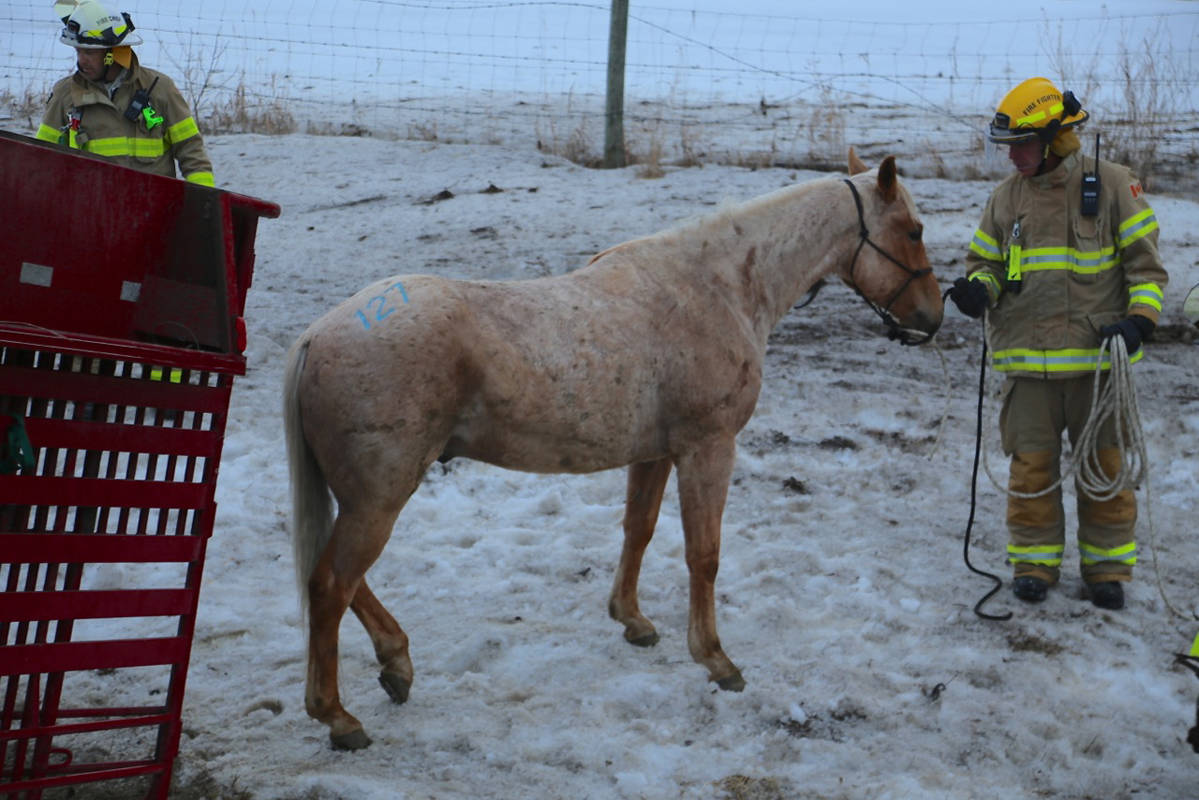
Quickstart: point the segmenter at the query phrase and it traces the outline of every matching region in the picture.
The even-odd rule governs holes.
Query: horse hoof
[[[394,703],[399,704],[403,704],[408,699],[411,682],[397,673],[384,671],[380,673],[378,680],[380,684]]]
[[[627,641],[635,646],[642,647],[651,647],[656,645],[659,641],[659,636],[654,630],[649,633],[638,636],[626,636]]]
[[[340,734],[331,733],[330,738],[332,745],[335,750],[352,751],[363,749],[367,747],[371,744],[371,739],[367,736],[362,728],[357,728],[346,733]]]
[[[746,683],[739,671],[735,671],[732,675],[727,676],[716,681],[720,689],[727,691],[740,692],[744,690]]]

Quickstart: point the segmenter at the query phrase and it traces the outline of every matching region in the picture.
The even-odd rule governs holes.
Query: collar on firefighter
[[[875,312],[888,327],[888,339],[899,341],[901,345],[920,345],[931,339],[933,334],[926,334],[901,327],[890,312],[890,308],[915,280],[931,273],[931,267],[915,271],[869,239],[869,231],[865,223],[863,205],[859,192],[851,180],[843,179],[853,195],[859,220],[859,241],[850,265],[849,285]],[[879,305],[864,294],[858,286],[854,276],[857,260],[864,245],[868,245],[878,253],[908,274],[907,280],[897,289],[884,306]]]

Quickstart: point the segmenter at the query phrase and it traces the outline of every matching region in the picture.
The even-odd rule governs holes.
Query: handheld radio
[[[1100,135],[1096,132],[1095,159],[1095,168],[1093,172],[1084,172],[1081,183],[1081,195],[1080,212],[1082,216],[1093,217],[1098,215],[1100,192],[1101,188],[1099,174],[1099,157]]]
[[[149,89],[140,89],[135,92],[128,107],[123,114],[130,122],[137,122],[139,117],[144,118],[148,130],[163,122],[163,118],[157,112],[150,103],[150,95],[159,80],[156,76]]]

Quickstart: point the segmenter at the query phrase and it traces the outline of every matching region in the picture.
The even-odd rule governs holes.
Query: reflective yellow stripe
[[[213,173],[209,172],[194,172],[186,175],[186,181],[207,186],[215,187],[215,182]]]
[[[993,365],[996,370],[1002,372],[1022,371],[1048,374],[1086,371],[1093,372],[1099,359],[1100,349],[1081,349],[1037,350],[1020,348],[995,351],[993,358]],[[1143,347],[1128,356],[1131,364],[1140,361],[1144,354]],[[1110,370],[1110,351],[1104,353],[1101,369]]]
[[[981,230],[976,230],[972,239],[970,246],[971,251],[990,261],[1002,261],[1002,257],[999,243],[993,238]]]
[[[1159,227],[1154,213],[1150,207],[1126,220],[1119,226],[1117,244],[1122,250],[1134,242],[1147,235]]]
[[[1019,546],[1008,544],[1007,549],[1009,560],[1012,564],[1019,563],[1037,564],[1054,567],[1060,566],[1064,549],[1064,545],[1053,545]]]
[[[94,30],[83,31],[83,35],[87,38],[97,40],[101,40],[103,35],[103,30],[96,29]],[[110,27],[117,38],[120,38],[127,29],[127,25],[123,24],[118,24]]]
[[[179,143],[200,134],[196,121],[191,117],[189,117],[173,125],[169,126],[166,132],[166,138],[173,143]]]
[[[95,139],[87,141],[83,149],[94,154],[109,157],[117,157],[121,156],[145,158],[154,158],[163,156],[167,150],[167,144],[163,139],[153,138],[148,139],[123,137],[111,137],[113,138]]]
[[[35,136],[36,139],[48,142],[55,143],[59,142],[61,134],[60,130],[41,123]]]
[[[1156,285],[1152,283],[1145,283],[1132,286],[1129,291],[1130,298],[1129,307],[1139,304],[1149,306],[1160,312],[1162,309],[1163,294],[1161,289]]]
[[[992,297],[998,297],[1002,289],[997,278],[993,275],[987,272],[980,271],[969,276],[971,280],[976,280],[982,282],[991,288],[991,293]]]
[[[1080,251],[1074,248],[1059,247],[1026,249],[1022,251],[1021,262],[1022,272],[1064,269],[1079,274],[1094,274],[1114,268],[1120,264],[1121,260],[1114,247],[1110,246],[1098,251]]]
[[[1117,563],[1131,566],[1136,564],[1136,543],[1132,542],[1115,548],[1105,549],[1095,547],[1084,542],[1080,542],[1079,546],[1082,556],[1082,564],[1087,565],[1092,565],[1100,563]]]
[[[1009,252],[1008,279],[1029,272],[1059,270],[1067,270],[1076,274],[1093,275],[1115,268],[1122,263],[1120,255],[1110,246],[1098,251],[1080,251],[1075,248],[1061,247],[1031,248],[1026,249],[1014,244]]]
[[[1043,110],[1034,113],[1016,120],[1016,127],[1022,127],[1027,126],[1040,121],[1046,119],[1048,115],[1060,115],[1064,108],[1063,104],[1059,102],[1053,105],[1049,110],[1048,114]]]
[[[1199,633],[1197,633],[1194,641],[1192,645],[1190,650],[1189,655],[1199,657]]]

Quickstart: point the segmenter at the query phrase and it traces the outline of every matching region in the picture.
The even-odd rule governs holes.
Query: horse
[[[384,549],[400,512],[434,462],[465,457],[530,473],[586,473],[628,466],[623,543],[607,608],[631,645],[654,646],[659,634],[638,606],[638,576],[671,470],[677,477],[690,590],[687,642],[691,656],[722,690],[741,691],[746,681],[722,648],[716,629],[714,592],[724,508],[735,457],[735,438],[756,409],[769,333],[788,310],[834,275],[854,289],[886,321],[892,338],[909,345],[930,340],[941,324],[944,302],[924,249],[918,208],[898,177],[893,155],[872,171],[850,149],[848,178],[829,177],[795,184],[667,230],[612,246],[565,275],[510,281],[456,280],[428,275],[401,275],[374,282],[314,322],[289,350],[284,385],[284,422],[289,461],[295,563],[308,624],[306,713],[328,726],[333,748],[354,750],[371,744],[361,724],[340,702],[337,678],[339,624],[348,606],[368,631],[380,668],[379,683],[396,704],[407,700],[414,676],[407,635],[370,589],[363,576]]]

